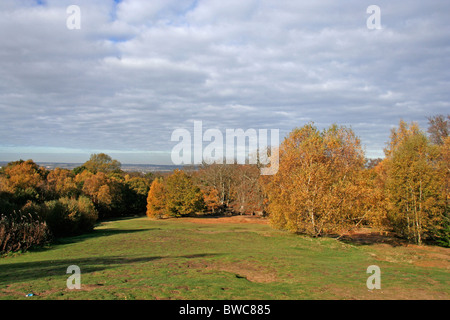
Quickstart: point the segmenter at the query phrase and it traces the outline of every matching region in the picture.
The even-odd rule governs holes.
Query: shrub
[[[0,253],[5,254],[10,252],[25,251],[29,248],[45,244],[49,241],[50,237],[49,231],[46,223],[42,221],[35,215],[28,213],[23,213],[19,211],[8,215],[0,215]]]
[[[76,235],[86,232],[88,232],[92,230],[97,219],[98,215],[94,205],[90,199],[84,196],[80,196],[78,199],[70,198],[62,198],[55,200],[45,202],[41,213],[48,225],[53,235],[57,237]]]

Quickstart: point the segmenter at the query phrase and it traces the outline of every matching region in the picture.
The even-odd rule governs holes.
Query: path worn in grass
[[[275,230],[264,224],[222,222],[218,220],[211,223],[189,219],[154,221],[142,217],[101,223],[92,233],[78,237],[66,238],[46,249],[0,259],[0,299],[344,299],[449,299],[450,289],[450,249],[431,247],[376,245],[361,245],[327,238],[313,239]],[[68,265],[78,265],[81,269],[81,290],[67,290],[66,285]],[[374,264],[381,268],[381,290],[367,290],[367,267]],[[29,293],[33,293],[34,297],[24,297]]]

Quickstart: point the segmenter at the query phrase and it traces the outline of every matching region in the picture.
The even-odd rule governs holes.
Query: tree
[[[62,197],[70,197],[78,195],[78,189],[76,184],[74,180],[74,174],[70,170],[58,168],[53,169],[55,170],[50,171],[47,177],[47,184],[46,184],[48,192],[52,195],[52,197],[56,199]]]
[[[217,193],[217,205],[214,205],[218,212],[223,211],[231,207],[234,201],[234,195],[233,184],[234,180],[233,175],[233,169],[235,165],[227,164],[208,164],[204,163],[200,168],[195,175],[196,184],[200,186],[206,195],[214,191],[214,193]]]
[[[439,166],[439,161],[440,150],[438,146],[432,145],[426,135],[418,129],[416,124],[408,125],[402,121],[398,130],[393,129],[391,137],[390,149],[385,160],[386,170],[386,177],[385,188],[389,221],[396,232],[417,244],[421,245],[425,239],[434,237],[442,227],[446,205],[442,190],[445,176]],[[405,133],[399,138],[399,131]]]
[[[0,185],[1,191],[11,194],[13,198],[12,201],[16,203],[20,206],[25,204],[28,200],[37,201],[44,201],[45,178],[48,173],[44,168],[41,168],[31,160],[25,161],[21,160],[19,161],[10,163],[3,169],[3,177]]]
[[[294,129],[280,146],[280,162],[278,171],[274,176],[264,178],[264,189],[269,201],[268,208],[270,221],[273,226],[295,232],[304,233],[314,236],[338,232],[353,225],[361,219],[362,208],[355,205],[357,200],[363,201],[365,194],[365,190],[360,188],[361,173],[364,166],[364,156],[359,140],[349,128],[334,125],[320,132],[313,124],[308,124],[300,128]]]
[[[400,144],[404,141],[410,136],[417,134],[420,134],[420,129],[418,124],[414,122],[408,125],[404,120],[400,120],[398,128],[392,128],[391,131],[390,140],[387,146],[384,150],[385,155],[388,159],[394,151],[398,148]]]
[[[203,210],[204,208],[204,202],[202,193],[199,187],[194,184],[191,177],[187,175],[184,171],[176,169],[171,176],[169,176],[165,182],[165,186],[167,194],[167,211],[170,216],[177,217],[192,215]]]
[[[153,181],[148,193],[147,202],[147,209],[146,213],[148,217],[155,218],[162,218],[167,212],[166,196],[166,192],[164,184],[162,179],[158,178]]]
[[[105,173],[101,172],[94,174],[86,170],[76,176],[75,180],[78,184],[84,194],[88,196],[93,202],[95,204],[101,218],[123,215],[126,210],[123,203],[122,194],[121,182],[112,177],[108,177]]]
[[[450,114],[446,118],[442,115],[437,115],[432,117],[428,117],[428,125],[429,123],[428,131],[431,142],[438,145],[443,145],[445,140],[449,136],[450,130]]]
[[[141,214],[145,213],[146,209],[147,202],[147,198],[151,184],[149,180],[145,178],[141,177],[131,177],[127,174],[123,183],[122,181],[122,196],[124,204],[128,212],[134,214]]]
[[[241,214],[252,214],[255,212],[263,212],[263,204],[264,198],[260,183],[260,170],[257,165],[244,165],[234,164],[231,165],[232,175],[232,199],[231,206],[235,212],[239,212]]]
[[[83,165],[86,169],[93,173],[101,172],[106,173],[121,173],[121,164],[118,160],[113,160],[109,155],[102,153],[98,154],[92,154],[89,161],[85,162]]]
[[[446,137],[443,144],[440,148],[439,162],[438,163],[440,175],[443,181],[441,190],[443,202],[443,216],[441,228],[436,232],[436,241],[443,246],[450,247],[450,137]]]
[[[207,211],[214,215],[215,214],[217,213],[220,207],[220,200],[219,198],[217,189],[210,187],[206,187],[208,188],[201,188],[201,193],[202,191],[204,201]]]

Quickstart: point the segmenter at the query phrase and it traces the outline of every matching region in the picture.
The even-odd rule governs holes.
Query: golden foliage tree
[[[385,165],[386,169],[385,188],[389,221],[396,232],[414,242],[420,245],[425,239],[433,237],[442,228],[442,224],[446,211],[446,202],[444,198],[443,188],[446,176],[439,161],[441,151],[439,146],[431,144],[427,137],[415,123],[409,125],[401,121],[398,129],[393,129],[391,133],[391,140],[386,153]]]
[[[166,192],[165,187],[163,182],[161,178],[156,178],[152,183],[150,189],[148,193],[147,202],[147,209],[146,213],[148,217],[155,218],[161,218],[165,215],[167,210],[166,199]]]
[[[47,189],[55,198],[62,197],[70,196],[74,196],[78,193],[78,189],[76,184],[74,180],[74,175],[70,170],[58,168],[53,169],[55,170],[50,171],[47,177]]]
[[[11,194],[17,202],[23,205],[28,201],[42,201],[45,187],[45,177],[48,172],[43,168],[41,168],[31,160],[25,161],[22,160],[10,163],[3,169],[3,176],[0,182],[0,191]]]
[[[75,181],[79,186],[84,194],[88,196],[95,204],[99,212],[99,216],[102,218],[113,214],[118,214],[123,211],[122,204],[122,193],[120,181],[113,177],[110,177],[106,174],[102,172],[98,172],[94,174],[86,170],[75,176]]]
[[[280,146],[280,162],[278,172],[273,176],[265,179],[265,191],[268,197],[268,209],[271,222],[275,227],[316,236],[328,233],[338,232],[353,225],[355,221],[361,219],[361,209],[356,205],[357,201],[363,202],[366,190],[361,187],[361,174],[364,162],[364,156],[359,140],[350,129],[334,125],[320,132],[312,123],[299,128],[293,130]]]
[[[221,206],[219,196],[218,190],[214,188],[210,187],[203,187],[205,188],[201,188],[201,190],[206,208],[210,213],[215,214]]]

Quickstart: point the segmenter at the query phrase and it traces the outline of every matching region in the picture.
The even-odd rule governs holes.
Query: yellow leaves
[[[427,137],[413,124],[409,126],[401,121],[399,128],[392,130],[390,155],[385,161],[386,171],[385,186],[389,220],[396,231],[417,243],[421,244],[423,239],[429,237],[439,229],[446,210],[445,197],[441,189],[444,184],[445,174],[442,168],[442,148],[431,144]]]
[[[280,167],[278,173],[266,181],[264,189],[268,195],[270,219],[275,226],[295,232],[302,232],[316,236],[326,232],[333,232],[351,223],[354,216],[359,214],[355,199],[361,198],[362,194],[358,184],[363,167],[364,157],[360,142],[350,129],[334,125],[327,129],[320,131],[311,124],[293,130],[280,147]]]
[[[69,196],[73,195],[77,193],[77,186],[74,179],[72,172],[68,170],[64,169],[57,168],[49,172],[47,179],[47,188],[55,194],[62,196]]]
[[[24,190],[31,188],[36,189],[42,188],[44,184],[44,170],[40,168],[31,160],[25,161],[20,161],[11,165],[9,165],[5,168],[4,173],[7,178],[4,184],[5,191],[14,192],[19,189]]]

